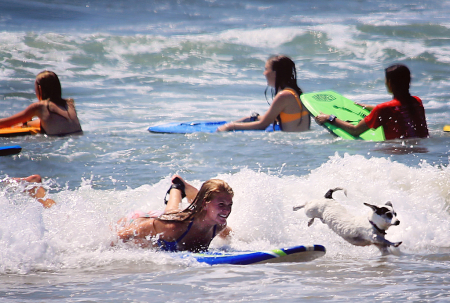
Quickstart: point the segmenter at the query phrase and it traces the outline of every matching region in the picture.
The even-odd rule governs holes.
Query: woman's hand
[[[24,127],[40,127],[40,119],[38,118],[30,121],[28,121],[26,122],[26,126]]]
[[[230,122],[230,123],[225,124],[219,127],[218,127],[216,131],[219,132],[226,131],[230,131],[235,130],[235,127],[234,122]]]
[[[330,115],[325,114],[321,113],[319,115],[315,117],[315,121],[320,125],[321,125],[326,122],[327,122],[330,116]]]

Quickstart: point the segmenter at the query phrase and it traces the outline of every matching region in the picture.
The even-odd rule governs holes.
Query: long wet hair
[[[385,75],[386,79],[391,85],[392,92],[400,97],[409,97],[410,95],[409,91],[411,79],[411,75],[410,71],[408,67],[402,64],[394,64],[385,69]]]
[[[41,87],[42,96],[42,100],[48,100],[58,105],[62,106],[66,106],[67,100],[61,98],[62,94],[61,84],[58,77],[55,72],[49,71],[41,71],[37,76],[35,81],[36,85]]]
[[[64,108],[68,111],[67,103],[69,102],[73,104],[75,100],[71,99],[62,99],[62,93],[61,84],[58,77],[54,72],[45,70],[39,73],[36,78],[35,83],[36,86],[40,86],[41,90],[42,96],[41,95],[42,100],[46,100]],[[48,103],[47,106],[48,111],[56,114],[67,119],[67,118],[51,110],[50,109],[50,103]]]
[[[297,83],[297,76],[295,64],[290,58],[284,55],[278,55],[274,56],[271,56],[268,60],[272,70],[276,72],[275,83],[275,87],[272,91],[272,99],[281,89],[281,91],[287,87],[294,89],[299,97],[303,93]],[[278,123],[281,129],[281,119],[279,114],[274,122],[274,128],[276,123]],[[267,100],[267,94],[268,86],[265,91],[266,101],[270,104]]]
[[[275,55],[277,56],[272,56],[267,60],[270,65],[272,70],[276,72],[275,85],[273,95],[276,95],[279,91],[279,89],[284,90],[287,86],[295,90],[299,96],[303,93],[297,83],[297,76],[295,64],[290,58],[284,55]],[[267,92],[267,88],[266,90],[265,94]]]
[[[232,189],[225,181],[218,179],[211,179],[205,182],[204,182],[196,196],[191,204],[185,209],[181,211],[173,213],[164,214],[157,218],[164,221],[188,221],[193,219],[197,215],[203,211],[205,207],[204,201],[209,202],[213,200],[218,194],[225,193],[231,195],[233,198],[234,194]]]
[[[409,91],[410,87],[411,77],[411,73],[408,67],[402,64],[395,64],[390,66],[385,69],[385,75],[386,81],[390,83],[391,90],[395,98],[403,104],[401,105],[407,106],[411,115],[414,114],[415,108],[416,103],[417,105],[417,100],[411,96]]]

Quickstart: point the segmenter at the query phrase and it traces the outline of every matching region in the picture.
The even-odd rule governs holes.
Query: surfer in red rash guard
[[[341,120],[332,115],[320,114],[315,119],[318,124],[322,124],[328,122],[341,128],[354,136],[358,136],[370,128],[376,128],[383,126],[386,140],[395,139],[418,138],[425,138],[429,136],[425,115],[425,111],[421,99],[415,96],[411,96],[409,90],[411,77],[409,69],[405,65],[397,64],[388,67],[385,71],[385,81],[388,92],[393,94],[393,100],[374,106],[361,105],[372,111],[371,113],[363,119],[356,125]]]

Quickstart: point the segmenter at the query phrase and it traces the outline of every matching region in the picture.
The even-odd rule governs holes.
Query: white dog
[[[341,188],[335,188],[328,191],[325,195],[325,199],[311,201],[301,206],[293,207],[294,212],[304,207],[307,216],[311,218],[307,226],[311,226],[315,218],[319,218],[325,224],[336,233],[351,244],[358,246],[363,246],[374,245],[379,248],[383,255],[388,254],[388,246],[398,247],[402,242],[393,243],[385,239],[386,231],[391,225],[399,225],[400,221],[396,218],[396,214],[390,202],[387,202],[384,206],[380,207],[366,203],[363,204],[369,207],[374,211],[369,218],[362,216],[357,217],[352,215],[341,205],[332,198],[332,194],[338,190],[344,190]]]

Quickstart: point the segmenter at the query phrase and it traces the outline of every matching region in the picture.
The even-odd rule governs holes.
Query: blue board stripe
[[[10,146],[0,147],[0,156],[5,156],[17,154],[21,152],[22,148],[22,147],[18,145],[13,145],[15,146]]]
[[[239,265],[247,265],[265,261],[276,258],[282,258],[286,255],[287,256],[294,254],[309,251],[313,251],[326,253],[325,247],[321,245],[312,245],[310,246],[297,246],[286,248],[278,249],[270,251],[250,252],[208,252],[200,254],[194,254],[186,253],[181,256],[184,258],[194,257],[198,262],[206,263],[210,265],[226,264]]]
[[[183,134],[196,133],[200,132],[207,133],[212,133],[216,132],[217,128],[229,122],[225,121],[193,121],[191,122],[176,122],[157,125],[149,127],[147,131],[154,133],[162,133]],[[272,132],[274,131],[272,123],[264,130],[238,130],[237,132],[259,131],[260,132]],[[279,131],[281,130],[277,124],[275,127],[275,131]]]
[[[274,256],[270,254],[263,252],[255,252],[253,253],[244,254],[238,255],[229,255],[207,256],[195,256],[196,260],[200,262],[206,263],[212,265],[223,264],[246,265],[263,261],[274,258]]]

